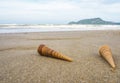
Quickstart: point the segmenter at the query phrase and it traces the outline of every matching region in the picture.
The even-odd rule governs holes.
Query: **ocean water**
[[[20,24],[22,25],[12,24],[3,24],[5,25],[1,24],[0,27],[0,33],[16,33],[31,32],[45,32],[60,31],[79,31],[94,30],[120,30],[120,25],[26,25]]]

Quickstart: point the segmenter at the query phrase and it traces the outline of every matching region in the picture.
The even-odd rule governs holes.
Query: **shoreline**
[[[55,82],[62,83],[80,83],[78,82],[85,83],[99,83],[97,82],[103,83],[107,83],[105,82],[112,83],[116,83],[120,81],[119,76],[120,78],[120,50],[119,52],[120,46],[120,30],[103,30],[97,31],[99,30],[95,31],[80,31],[50,32],[40,32],[20,33],[10,33],[0,34],[0,46],[1,44],[0,51],[0,82],[3,83],[27,83],[25,82],[32,83],[57,83]],[[74,60],[73,62],[69,62],[49,57],[42,56],[37,53],[37,49],[40,44],[44,44],[53,49],[66,55],[70,57]],[[104,45],[105,44],[106,44],[110,46],[112,50],[114,60],[117,67],[114,73],[111,70],[111,66],[101,57],[100,56],[98,52],[100,46]]]
[[[0,33],[21,33],[36,32],[54,32],[59,31],[57,32],[72,31],[89,31],[104,30],[120,30],[120,27],[117,25],[46,25],[42,26],[44,25],[40,25],[34,26],[36,25],[31,26],[27,25],[29,26],[24,26],[12,25],[14,26],[10,25],[12,26],[2,27],[0,29]]]
[[[40,33],[58,33],[56,32],[61,33],[68,32],[66,33],[71,32],[95,32],[96,31],[100,32],[103,31],[103,32],[107,31],[105,32],[110,31],[120,31],[119,29],[109,30],[105,29],[107,30],[79,30],[67,31],[47,31],[35,32],[14,32],[10,33],[12,32],[8,33],[0,33],[0,35],[5,34],[24,34],[37,33],[35,34]]]

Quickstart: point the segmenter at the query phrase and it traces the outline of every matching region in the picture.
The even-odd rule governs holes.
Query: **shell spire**
[[[44,56],[48,56],[57,58],[65,60],[71,62],[73,61],[71,58],[65,55],[63,55],[63,54],[49,48],[43,44],[41,44],[38,48],[38,53]]]
[[[113,59],[111,50],[109,46],[107,45],[103,45],[99,50],[100,55],[113,67],[111,68],[115,68],[116,67]]]

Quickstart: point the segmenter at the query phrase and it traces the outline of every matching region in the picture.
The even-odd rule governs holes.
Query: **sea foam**
[[[22,24],[17,25],[19,24],[0,24],[0,33],[16,33],[31,32],[44,32],[59,31],[80,31],[95,30],[120,30],[120,25],[55,25],[51,24],[41,25],[38,24],[34,25],[30,25],[26,24],[28,25]]]

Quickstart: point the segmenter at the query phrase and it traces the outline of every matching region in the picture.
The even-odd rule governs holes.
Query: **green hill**
[[[67,23],[70,24],[94,24],[107,25],[120,25],[120,23],[113,22],[109,21],[105,21],[100,18],[92,18],[90,19],[84,19],[77,22],[74,22],[74,21]]]

